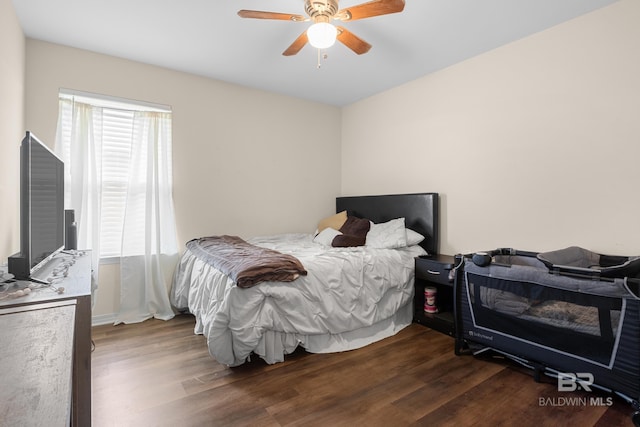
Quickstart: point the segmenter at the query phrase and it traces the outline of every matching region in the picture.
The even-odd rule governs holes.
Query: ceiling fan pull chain
[[[326,53],[321,53],[321,50],[323,49],[317,49],[317,69],[320,69],[321,67],[321,61],[323,60],[327,60],[328,56],[329,55],[325,52]]]

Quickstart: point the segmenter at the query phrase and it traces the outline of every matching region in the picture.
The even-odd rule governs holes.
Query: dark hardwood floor
[[[362,426],[554,426],[631,426],[631,405],[616,397],[611,406],[591,404],[590,397],[600,397],[606,403],[607,394],[557,392],[556,380],[548,378],[537,384],[529,371],[504,361],[478,359],[471,356],[454,356],[453,339],[415,323],[392,337],[361,349],[338,354],[309,354],[300,350],[288,356],[284,363],[269,365],[258,359],[237,368],[228,368],[219,364],[209,356],[204,337],[193,334],[194,318],[183,314],[169,321],[150,320],[140,324],[93,327],[93,338],[96,347],[92,357],[93,391],[93,426],[296,426]]]

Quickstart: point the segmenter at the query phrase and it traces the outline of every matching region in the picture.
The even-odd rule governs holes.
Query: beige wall
[[[244,237],[290,231],[312,232],[318,219],[335,211],[335,199],[340,190],[340,109],[147,65],[35,40],[27,40],[26,71],[26,127],[51,144],[55,140],[58,88],[67,88],[169,105],[173,108],[174,197],[179,241],[183,243],[194,237],[215,234],[236,234]],[[120,303],[117,294],[117,266],[101,266],[99,291],[94,315],[112,314]]]
[[[2,205],[0,212],[0,264],[4,264],[8,256],[20,250],[19,231],[19,153],[20,140],[24,135],[24,101],[25,71],[25,39],[10,0],[0,0],[0,153],[0,198]]]
[[[442,193],[441,253],[453,253],[505,247],[539,251],[575,245],[610,254],[640,255],[640,200],[638,187],[640,176],[640,4],[637,0],[625,0],[344,108],[342,134],[342,193],[347,194],[432,191]]]

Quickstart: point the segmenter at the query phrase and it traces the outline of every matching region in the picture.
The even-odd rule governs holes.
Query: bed
[[[220,363],[233,367],[245,363],[254,354],[270,364],[282,361],[299,346],[312,353],[340,352],[355,349],[394,335],[412,322],[414,284],[414,258],[427,253],[438,254],[438,193],[415,193],[371,196],[337,197],[336,202],[336,215],[322,219],[331,222],[337,217],[348,218],[340,228],[321,226],[325,221],[319,221],[316,232],[254,237],[246,240],[247,245],[291,257],[304,267],[288,279],[245,282],[232,270],[227,271],[214,262],[218,246],[204,255],[193,242],[189,242],[175,272],[171,293],[171,302],[178,311],[188,311],[196,317],[195,333],[204,335],[211,355]],[[345,229],[352,222],[369,225],[362,245],[336,244],[351,236]],[[201,245],[209,240],[196,239]],[[213,236],[218,240],[226,236]]]

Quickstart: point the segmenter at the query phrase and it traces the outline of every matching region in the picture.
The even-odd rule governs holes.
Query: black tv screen
[[[34,272],[46,263],[51,257],[64,248],[64,162],[45,145],[34,136],[31,132],[27,132],[21,144],[21,248],[22,256],[27,259],[30,273]]]

